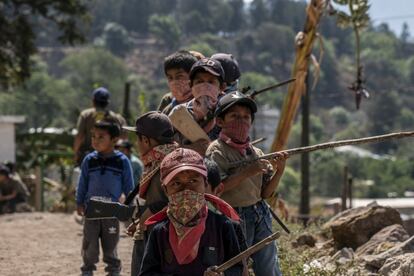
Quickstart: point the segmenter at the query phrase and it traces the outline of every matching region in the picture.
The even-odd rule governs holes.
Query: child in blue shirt
[[[94,126],[92,132],[92,147],[96,150],[87,155],[84,159],[81,166],[81,172],[76,193],[77,213],[83,216],[89,200],[94,197],[98,197],[109,201],[118,202],[122,194],[127,195],[133,188],[133,178],[131,165],[129,159],[122,153],[113,149],[120,134],[120,127],[117,122],[108,119],[97,122]],[[83,232],[82,256],[83,260],[83,264],[81,268],[82,275],[86,276],[93,275],[93,271],[97,269],[95,264],[99,261],[99,238],[101,241],[103,252],[103,259],[107,266],[105,269],[110,276],[120,275],[121,266],[121,262],[117,255],[117,246],[119,239],[119,221],[115,218],[103,219],[85,220]]]

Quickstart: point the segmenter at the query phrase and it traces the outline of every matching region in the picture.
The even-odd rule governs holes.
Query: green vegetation
[[[236,57],[242,70],[241,87],[248,85],[255,89],[289,78],[294,55],[294,37],[302,28],[305,17],[306,1],[272,0],[253,0],[250,5],[241,0],[116,0],[99,0],[88,3],[90,24],[81,27],[87,42],[81,47],[69,48],[56,42],[57,28],[44,28],[34,24],[35,45],[38,49],[38,55],[33,56],[34,51],[26,52],[33,57],[25,61],[22,76],[28,77],[27,64],[32,66],[31,76],[24,85],[17,85],[0,92],[0,109],[2,114],[18,114],[27,116],[27,123],[20,128],[22,132],[31,127],[51,127],[72,128],[81,109],[90,106],[90,94],[95,86],[107,86],[112,93],[111,108],[121,113],[125,81],[131,83],[131,112],[134,117],[145,110],[155,109],[161,97],[167,90],[162,64],[164,57],[178,49],[197,50],[208,56],[215,52],[230,52]],[[365,86],[371,95],[370,99],[364,100],[358,112],[355,108],[355,96],[348,88],[355,79],[355,38],[352,29],[339,28],[334,17],[324,16],[319,31],[323,40],[323,56],[319,82],[311,94],[311,144],[335,139],[354,138],[402,130],[411,130],[414,120],[414,47],[407,24],[401,27],[403,31],[400,37],[390,31],[387,25],[374,26],[369,22],[367,29],[360,32],[361,46],[361,62],[364,66]],[[338,196],[344,166],[348,165],[355,184],[355,196],[385,197],[390,192],[396,192],[400,197],[406,189],[414,187],[414,157],[411,140],[364,146],[364,148],[379,154],[388,154],[394,157],[386,159],[359,158],[347,154],[327,151],[311,154],[311,184],[313,196]],[[292,158],[281,185],[281,193],[290,202],[297,204],[300,178],[298,158]],[[260,95],[257,100],[260,105],[280,108],[284,97],[284,88]],[[300,124],[295,124],[288,147],[299,147],[300,135]],[[0,60],[0,81],[13,76],[1,70],[8,63]],[[33,22],[45,22],[42,13],[33,13]],[[71,32],[68,38],[69,43],[79,37],[77,32]],[[86,17],[86,11],[80,6],[75,11]],[[315,45],[314,52],[317,57],[322,48]]]

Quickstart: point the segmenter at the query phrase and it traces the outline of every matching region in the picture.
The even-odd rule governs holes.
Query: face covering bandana
[[[205,206],[206,202],[204,196],[204,194],[200,193],[190,190],[184,190],[168,196],[169,203],[168,204],[168,209],[167,214],[171,217],[177,222],[183,226],[188,226],[189,222],[193,220],[200,211],[203,206]]]
[[[196,121],[200,121],[204,119],[209,112],[214,112],[218,100],[218,96],[220,92],[217,87],[208,83],[201,83],[192,87],[192,93],[194,97],[193,108],[193,114]]]
[[[205,230],[205,226],[208,210],[204,194],[189,190],[185,190],[168,196],[169,201],[167,211],[167,215],[170,221],[169,228],[169,241],[173,252],[179,264],[187,264],[193,261],[197,256],[200,240],[201,237]]]
[[[180,103],[186,102],[188,100],[192,97],[191,89],[188,80],[172,80],[174,81],[169,81],[168,84],[170,90],[174,98]]]
[[[232,139],[233,142],[242,144],[248,142],[250,128],[251,124],[246,122],[246,121],[238,119],[229,122],[225,124],[224,125],[221,131],[224,134],[228,137]]]

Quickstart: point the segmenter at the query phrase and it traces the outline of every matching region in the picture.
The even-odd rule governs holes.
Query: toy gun
[[[414,136],[414,131],[409,132],[405,132],[393,133],[382,135],[368,137],[356,139],[343,140],[325,143],[309,146],[285,150],[280,152],[286,152],[290,156],[318,150],[334,148],[349,145],[353,145],[371,143],[375,143],[391,139],[399,139]],[[278,156],[279,152],[274,152],[272,153],[266,154],[256,158],[250,160],[234,162],[230,164],[230,168],[234,168],[247,165],[261,159],[273,159]]]
[[[225,271],[236,264],[247,258],[251,255],[260,250],[271,243],[273,241],[280,237],[280,232],[276,232],[271,235],[252,246],[247,249],[231,259],[219,266],[214,269],[215,272],[220,273]]]
[[[122,221],[126,221],[130,219],[133,215],[135,210],[136,210],[136,206],[129,206],[138,193],[140,185],[137,185],[128,195],[125,200],[124,204],[117,202],[112,202],[108,200],[97,199],[91,198],[88,204],[86,209],[85,218],[89,220],[111,218],[116,218]],[[159,170],[159,166],[157,168],[148,173],[141,181],[142,182],[147,181],[155,175]],[[137,206],[137,215],[138,217],[146,210],[143,208],[138,208],[141,206]]]
[[[297,78],[292,78],[281,82],[267,87],[259,90],[253,90],[253,92],[247,95],[249,97],[253,99],[254,99],[254,97],[264,92],[269,91],[273,89],[277,88],[295,81],[296,79]],[[246,94],[252,89],[250,88],[252,87],[248,86],[241,89],[241,93]]]

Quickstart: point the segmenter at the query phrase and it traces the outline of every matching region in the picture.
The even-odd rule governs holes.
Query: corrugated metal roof
[[[25,116],[21,116],[5,115],[0,115],[0,123],[15,123],[13,124],[21,123],[25,122]]]
[[[374,198],[376,199],[368,198],[356,198],[352,199],[352,206],[353,208],[366,206],[371,203],[375,202],[379,205],[384,206],[389,206],[393,208],[400,209],[410,208],[414,208],[414,198]],[[341,198],[332,198],[334,199],[327,200],[324,205],[328,205],[341,204]]]

